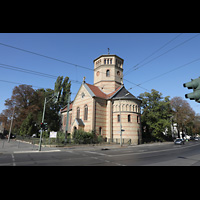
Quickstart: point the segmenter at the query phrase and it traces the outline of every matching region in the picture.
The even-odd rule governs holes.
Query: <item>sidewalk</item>
[[[50,146],[42,146],[41,152],[61,151],[72,150],[107,150],[111,149],[130,148],[138,148],[151,146],[155,146],[171,144],[173,142],[165,142],[161,143],[157,142],[159,143],[154,143],[135,145],[131,145],[123,144],[122,148],[119,144],[110,144],[106,143],[102,144],[84,144],[76,145],[70,144],[72,145],[62,147]],[[31,144],[28,142],[17,140],[12,139],[8,144],[7,139],[6,139],[1,140],[0,138],[0,154],[5,153],[19,153],[38,152],[39,146],[37,145]]]
[[[9,143],[8,143],[7,139],[0,139],[0,154],[5,153],[12,153],[29,152],[37,152],[39,148],[39,146],[38,145],[34,145],[27,142],[11,139]],[[42,146],[41,151],[41,152],[43,151],[58,150],[57,148],[51,147],[46,147]]]

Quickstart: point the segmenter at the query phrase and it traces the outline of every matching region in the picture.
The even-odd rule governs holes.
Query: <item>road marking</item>
[[[15,154],[11,154],[13,163],[13,166],[16,166],[14,155]]]
[[[42,153],[55,152],[59,152],[62,150],[50,150],[46,151],[14,151],[15,154],[26,153]]]
[[[109,155],[101,153],[89,151],[84,151],[84,152],[98,155],[104,156],[108,156]]]
[[[122,166],[126,166],[126,165],[118,163],[111,161],[100,158],[95,157],[91,157],[91,158],[102,161],[107,163],[111,163],[111,165],[115,164],[114,165]]]
[[[107,155],[105,156],[112,157],[125,156],[137,154],[143,154],[156,153],[168,151],[178,150],[192,147],[199,145],[199,143],[195,145],[192,145],[179,148],[166,149],[162,150],[153,151],[139,152],[135,152],[122,154],[114,155]]]

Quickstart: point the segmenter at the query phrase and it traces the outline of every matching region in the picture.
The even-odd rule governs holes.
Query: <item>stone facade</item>
[[[126,90],[123,84],[123,59],[115,55],[103,55],[94,60],[94,85],[86,83],[84,78],[83,82],[78,91],[73,102],[71,102],[69,109],[69,125],[68,132],[72,133],[76,129],[83,129],[86,131],[95,131],[96,133],[101,135],[109,141],[118,140],[119,142],[120,136],[120,119],[122,126],[123,132],[122,137],[124,140],[124,142],[128,142],[130,139],[132,144],[140,144],[142,137],[141,133],[140,114],[140,106],[141,102],[136,97]],[[63,131],[65,131],[66,126],[67,106],[65,106],[61,111],[62,117]]]

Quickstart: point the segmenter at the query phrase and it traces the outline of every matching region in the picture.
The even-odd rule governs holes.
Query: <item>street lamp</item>
[[[57,99],[53,102],[56,103],[57,103],[60,95],[60,92],[57,93],[52,96],[54,97],[52,97],[47,101],[46,102],[46,98],[45,96],[44,105],[42,119],[42,123],[40,124],[44,124],[44,120],[45,112],[46,104],[51,100],[54,98],[55,98]],[[40,136],[39,147],[38,151],[41,151],[42,135],[43,133],[43,128],[41,128]]]
[[[10,141],[11,132],[13,123],[15,108],[15,105],[14,107],[13,112],[11,120],[10,128],[8,138],[8,144]]]

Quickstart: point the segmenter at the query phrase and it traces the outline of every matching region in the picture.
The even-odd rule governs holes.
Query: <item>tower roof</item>
[[[123,59],[118,56],[114,54],[104,54],[93,60],[93,62],[94,62],[98,59],[102,57],[112,57],[113,56],[118,58],[122,60],[123,61],[125,60]]]
[[[111,98],[115,100],[122,99],[127,100],[125,99],[130,100],[136,100],[141,101],[133,95],[123,86],[121,90],[120,90],[111,97]]]

